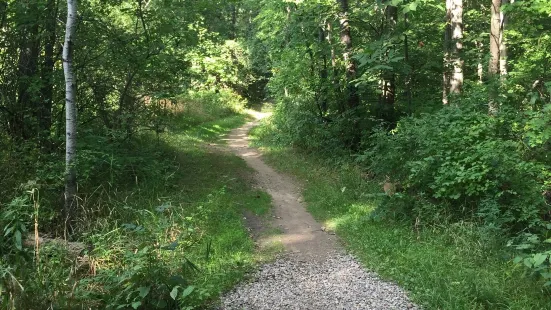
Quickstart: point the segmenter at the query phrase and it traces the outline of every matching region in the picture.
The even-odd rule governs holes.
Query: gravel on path
[[[418,309],[407,297],[404,291],[396,285],[382,280],[375,274],[367,271],[350,255],[334,253],[322,263],[315,261],[301,261],[288,256],[260,267],[251,282],[240,284],[222,298],[222,305],[220,309],[231,310],[252,309],[256,310],[293,309],[305,310],[370,309]]]
[[[256,123],[251,122],[235,130],[225,139],[233,152],[242,158],[257,172],[255,183],[271,195],[275,218],[272,224],[283,232],[276,239],[284,246],[287,253],[275,262],[263,265],[253,276],[251,281],[242,283],[221,298],[220,310],[289,310],[298,309],[302,310],[373,309],[418,309],[408,298],[405,292],[396,285],[382,280],[374,273],[367,271],[350,254],[345,254],[335,236],[327,233],[322,228],[306,210],[300,192],[300,186],[292,179],[276,171],[264,163],[258,150],[248,147],[248,132]],[[262,246],[263,239],[256,242]],[[259,114],[257,118],[266,116]]]

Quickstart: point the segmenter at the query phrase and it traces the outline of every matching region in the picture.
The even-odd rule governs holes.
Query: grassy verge
[[[53,243],[43,245],[35,263],[23,263],[37,254],[30,247],[5,256],[6,261],[0,261],[0,309],[44,309],[50,307],[58,309],[97,308],[108,309],[193,309],[214,302],[217,296],[240,280],[267,253],[258,253],[243,220],[243,211],[261,216],[269,211],[271,201],[266,193],[252,188],[250,184],[251,171],[241,159],[228,152],[213,149],[208,143],[216,142],[228,131],[246,122],[246,115],[233,115],[193,126],[180,126],[177,118],[171,132],[160,137],[143,135],[126,151],[115,151],[105,169],[99,169],[102,174],[87,181],[87,187],[80,190],[82,211],[77,243],[87,246],[78,257],[72,257],[71,250]],[[27,208],[32,211],[33,204],[22,199],[17,211]],[[12,262],[21,261],[21,266]],[[120,169],[116,173],[109,170]]]
[[[304,185],[304,195],[310,212],[328,227],[335,230],[350,251],[354,253],[368,268],[377,272],[383,277],[396,282],[409,291],[412,299],[427,309],[551,309],[551,296],[542,287],[540,283],[526,277],[521,268],[512,264],[510,256],[503,249],[503,241],[470,223],[424,227],[421,223],[402,223],[377,220],[373,213],[381,204],[392,207],[392,200],[383,194],[382,184],[376,181],[366,181],[358,169],[346,161],[333,161],[272,145],[265,137],[264,128],[256,128],[252,133],[255,144],[263,149],[266,160],[280,170],[296,176]]]
[[[162,153],[173,157],[177,168],[167,187],[161,188],[148,181],[140,186],[139,192],[134,198],[126,199],[118,209],[123,210],[130,208],[132,214],[120,214],[120,218],[130,220],[129,224],[120,222],[116,225],[110,225],[94,236],[105,236],[108,232],[121,226],[131,228],[98,243],[105,246],[102,250],[96,246],[93,254],[96,260],[111,260],[112,244],[130,243],[136,253],[147,247],[151,247],[149,255],[155,255],[159,258],[152,263],[145,258],[142,266],[135,261],[113,267],[103,265],[105,274],[128,272],[137,266],[146,270],[137,274],[130,271],[128,284],[135,292],[134,302],[141,302],[144,309],[163,307],[165,302],[170,306],[176,304],[182,308],[198,306],[215,299],[219,293],[229,288],[242,278],[260,257],[255,252],[254,245],[243,222],[243,211],[247,210],[257,215],[265,214],[270,207],[270,200],[267,194],[251,188],[247,178],[251,172],[244,162],[231,154],[211,149],[205,143],[216,141],[230,130],[244,123],[247,118],[242,115],[236,115],[170,133],[165,139]],[[143,286],[162,290],[150,298],[140,298],[140,290]],[[127,302],[126,297],[111,299],[113,306]],[[171,292],[175,292],[176,301],[172,300]],[[85,287],[83,291],[89,291],[90,287]],[[159,276],[160,271],[166,274]]]

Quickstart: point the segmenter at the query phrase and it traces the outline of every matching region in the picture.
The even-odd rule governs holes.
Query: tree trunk
[[[483,64],[484,52],[484,44],[480,41],[476,41],[476,45],[478,56],[477,72],[478,78],[478,83],[481,84],[483,83],[484,75],[484,68]]]
[[[497,113],[498,109],[497,97],[498,95],[498,84],[497,77],[499,73],[499,60],[500,58],[499,43],[501,36],[501,25],[500,14],[501,0],[492,0],[491,11],[490,53],[490,58],[488,71],[490,87],[489,88],[489,113],[493,115]]]
[[[72,232],[74,228],[75,215],[77,208],[77,204],[76,197],[77,189],[75,161],[76,157],[77,128],[76,111],[76,82],[73,67],[73,61],[74,43],[76,30],[77,8],[77,0],[67,0],[67,15],[65,39],[63,47],[63,62],[66,90],[66,102],[65,106],[66,114],[66,169],[65,192],[65,228],[67,232]]]
[[[52,119],[53,93],[54,79],[53,75],[55,62],[54,51],[56,40],[56,33],[57,15],[58,13],[56,0],[48,0],[46,8],[47,14],[45,24],[46,41],[44,47],[44,60],[41,71],[41,77],[43,84],[41,90],[42,103],[41,104],[38,113],[40,136],[47,135],[51,127]]]
[[[383,110],[386,111],[386,118],[393,119],[392,112],[394,108],[396,90],[395,79],[395,75],[393,71],[384,70],[383,72],[381,82],[380,80],[381,88],[380,102],[383,106]],[[385,9],[385,18],[388,25],[388,32],[393,33],[396,29],[398,18],[398,7],[391,5],[387,5]],[[387,0],[382,3],[388,2]],[[387,51],[388,54],[388,48]]]
[[[450,76],[451,58],[451,44],[452,30],[451,26],[452,12],[452,0],[446,0],[446,19],[444,32],[443,49],[444,53],[443,66],[443,73],[442,96],[442,103],[447,106],[449,102],[448,98],[449,92],[449,86],[451,78]]]
[[[32,88],[33,80],[37,78],[38,68],[38,61],[40,54],[40,49],[38,11],[38,7],[37,3],[30,2],[25,14],[31,15],[33,19],[31,24],[24,24],[20,25],[21,31],[21,40],[19,46],[18,73],[17,76],[18,81],[17,100],[17,105],[16,112],[14,116],[14,123],[15,135],[26,140],[32,137],[34,133],[31,129],[34,122],[29,122],[28,118],[33,116],[32,111],[35,111],[38,106],[38,94],[34,93]]]
[[[343,58],[345,66],[347,91],[347,98],[346,102],[348,109],[356,108],[359,104],[359,98],[355,88],[350,82],[355,78],[356,74],[356,66],[354,62],[351,58],[352,46],[352,42],[350,26],[349,21],[349,9],[348,0],[337,0],[341,10],[339,14],[339,19],[341,31],[340,37],[341,43],[344,47]]]
[[[502,81],[508,73],[507,64],[507,47],[505,35],[505,31],[508,23],[508,17],[503,11],[500,7],[500,26],[499,49],[499,58],[500,76]],[[501,6],[514,2],[514,0],[502,0]]]
[[[318,38],[319,48],[322,59],[322,63],[319,74],[320,81],[320,85],[318,97],[319,106],[320,112],[320,116],[324,117],[327,111],[327,87],[324,85],[327,85],[328,74],[327,61],[327,56],[324,48],[325,38],[325,32],[323,27],[319,27],[319,34]]]
[[[409,17],[407,13],[405,13],[404,16],[404,24],[405,28],[404,37],[404,59],[406,63],[406,64],[410,65],[409,52],[409,41],[408,37],[407,32],[409,29]],[[412,82],[412,73],[410,70],[405,80],[405,85],[407,97],[407,101],[408,111],[410,114],[412,111],[412,90],[411,86]]]
[[[450,93],[457,94],[461,92],[463,85],[463,61],[462,57],[463,41],[462,43],[463,35],[463,0],[452,0],[451,15],[452,46],[451,57],[451,61],[453,65],[453,73],[450,85]]]

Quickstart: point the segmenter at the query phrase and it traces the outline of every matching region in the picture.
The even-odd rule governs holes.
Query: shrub
[[[486,224],[498,227],[522,229],[528,226],[532,227],[540,221],[539,216],[545,205],[537,179],[542,170],[542,165],[526,159],[526,151],[518,134],[512,130],[514,114],[507,112],[493,118],[468,106],[460,108],[452,107],[444,108],[437,113],[405,118],[400,121],[395,129],[389,133],[383,129],[377,129],[365,144],[367,150],[358,156],[358,160],[378,175],[387,176],[392,180],[401,182],[405,190],[404,196],[415,197],[411,202],[409,211],[418,213],[427,202],[435,202],[446,213],[455,218],[474,217],[481,218]]]

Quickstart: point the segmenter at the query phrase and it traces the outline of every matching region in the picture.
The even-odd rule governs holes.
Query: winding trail
[[[418,309],[408,299],[404,291],[394,284],[380,280],[377,275],[364,269],[352,255],[346,254],[338,242],[336,236],[324,231],[319,223],[306,211],[301,194],[301,188],[289,177],[274,170],[263,161],[259,150],[249,147],[248,133],[266,113],[253,113],[257,120],[232,131],[225,140],[234,153],[245,160],[247,164],[257,172],[255,176],[256,185],[271,195],[274,209],[272,225],[278,228],[282,233],[272,237],[258,237],[256,241],[260,244],[276,241],[281,242],[285,249],[285,254],[275,262],[263,265],[254,276],[252,282],[240,284],[221,299],[221,309],[246,309],[250,310],[271,309],[309,309],[313,310],[332,309]]]

